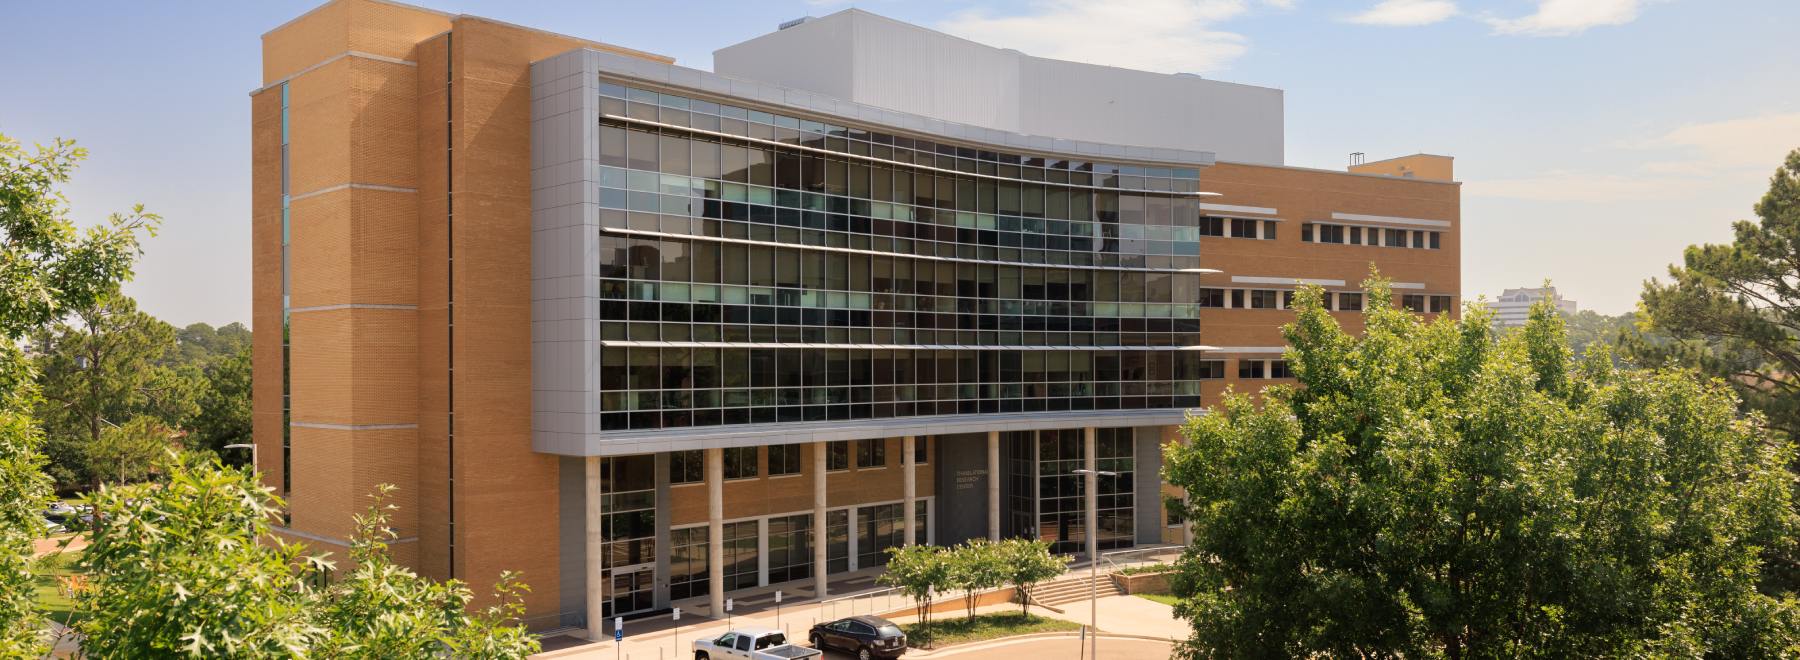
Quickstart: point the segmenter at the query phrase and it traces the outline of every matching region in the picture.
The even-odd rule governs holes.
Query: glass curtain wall
[[[858,569],[885,566],[888,558],[886,549],[903,545],[904,533],[902,519],[902,504],[896,503],[861,507],[857,508],[857,531]]]
[[[772,518],[768,520],[769,583],[773,584],[812,577],[812,514],[801,514],[789,516]]]
[[[701,526],[671,530],[670,541],[671,545],[669,586],[671,600],[676,600],[707,595],[709,588],[708,528]]]
[[[1008,535],[1046,540],[1057,553],[1085,553],[1087,536],[1085,475],[1074,472],[1085,467],[1083,429],[1042,430],[1006,433],[1008,495],[1007,504]],[[1132,428],[1102,428],[1095,431],[1098,470],[1116,474],[1097,477],[1097,543],[1101,550],[1129,547],[1135,543],[1134,447]]]
[[[723,575],[727,591],[759,586],[758,547],[758,521],[750,520],[724,524],[724,566]]]
[[[1197,169],[1080,161],[943,144],[852,126],[840,126],[602,81],[601,154],[602,427],[611,430],[980,413],[1193,407],[1199,404],[1199,378],[1212,370],[1190,346],[1198,345],[1200,207]]]

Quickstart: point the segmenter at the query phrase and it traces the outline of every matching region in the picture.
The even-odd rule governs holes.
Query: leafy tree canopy
[[[1019,591],[1023,614],[1029,616],[1029,594],[1034,586],[1062,575],[1072,558],[1052,553],[1048,542],[1041,539],[1009,539],[1001,542],[998,554],[1006,568],[1003,583],[1013,585]]]
[[[182,428],[200,412],[199,402],[207,383],[199,367],[173,362],[178,349],[176,328],[138,309],[132,298],[113,292],[92,304],[74,309],[69,318],[37,334],[33,341],[43,397],[38,416],[45,428],[52,473],[63,486],[94,485],[115,473],[108,464],[92,460],[109,429],[118,428],[139,417],[152,419],[171,429]]]
[[[1793,597],[1776,598],[1757,591],[1761,548],[1791,544],[1796,517],[1788,506],[1790,446],[1739,415],[1731,390],[1688,373],[1633,371],[1616,368],[1605,349],[1576,360],[1567,346],[1563,320],[1546,304],[1534,309],[1528,326],[1496,340],[1489,312],[1474,307],[1460,322],[1443,316],[1431,323],[1389,306],[1370,306],[1361,337],[1347,334],[1321,306],[1322,291],[1308,287],[1297,296],[1297,320],[1284,328],[1297,387],[1269,387],[1259,404],[1240,394],[1182,427],[1188,442],[1169,448],[1164,476],[1189,494],[1184,512],[1195,536],[1176,573],[1177,614],[1192,621],[1193,635],[1180,651],[1185,657],[1473,657],[1653,655],[1767,657],[1800,654],[1800,615]],[[1388,299],[1390,287],[1376,278],[1367,285],[1370,300]]]
[[[1689,246],[1681,264],[1669,267],[1670,281],[1646,281],[1639,305],[1637,329],[1620,334],[1620,355],[1641,366],[1689,368],[1722,380],[1734,389],[1745,409],[1759,412],[1770,427],[1792,439],[1800,435],[1800,150],[1794,150],[1772,176],[1766,193],[1753,209],[1759,220],[1735,222],[1733,243]],[[1800,591],[1800,554],[1773,548],[1765,553],[1772,563],[1764,577],[1767,589]],[[1800,462],[1789,467],[1800,474]]]
[[[1800,150],[1794,150],[1772,176],[1767,194],[1753,207],[1759,221],[1739,221],[1733,225],[1734,239],[1730,244],[1693,245],[1685,250],[1682,264],[1670,266],[1669,281],[1646,281],[1640,303],[1640,317],[1645,328],[1671,336],[1676,341],[1646,341],[1628,334],[1620,351],[1635,363],[1647,366],[1677,365],[1726,380],[1751,409],[1762,412],[1769,424],[1794,438],[1800,435]]]
[[[903,593],[915,600],[921,623],[928,623],[933,596],[951,587],[950,577],[951,563],[950,555],[944,547],[929,545],[906,545],[890,547],[886,551],[888,555],[884,573],[877,579],[880,583],[897,587]]]
[[[82,597],[71,625],[83,636],[83,650],[96,657],[120,658],[188,656],[232,658],[301,657],[362,658],[451,657],[460,658],[517,658],[538,651],[537,641],[512,621],[524,611],[518,596],[527,589],[508,573],[497,588],[499,604],[471,615],[467,610],[473,594],[460,581],[435,582],[393,563],[386,544],[396,536],[388,524],[391,507],[384,502],[392,487],[382,487],[369,511],[358,518],[348,565],[335,581],[324,579],[339,566],[325,556],[313,556],[271,534],[271,523],[280,520],[283,504],[246,469],[226,467],[210,456],[167,454],[157,469],[167,476],[161,482],[102,488],[91,496],[97,521],[81,561],[93,585]]]
[[[67,182],[85,151],[64,140],[32,151],[0,133],[0,657],[37,656],[42,649],[41,618],[32,608],[32,583],[26,565],[31,556],[33,539],[42,531],[40,512],[49,499],[49,481],[43,472],[42,437],[32,414],[39,402],[34,369],[17,343],[73,309],[90,305],[129,278],[139,253],[139,237],[154,231],[160,219],[137,206],[131,213],[112,215],[104,224],[81,231],[69,220],[67,202],[56,189]]]

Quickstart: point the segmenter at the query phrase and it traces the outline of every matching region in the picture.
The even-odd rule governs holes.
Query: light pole
[[[1090,615],[1089,638],[1090,647],[1088,657],[1093,660],[1097,660],[1097,587],[1099,554],[1097,536],[1098,521],[1096,508],[1097,502],[1098,476],[1117,477],[1117,472],[1084,469],[1073,470],[1075,474],[1085,475],[1085,502],[1087,510],[1085,532],[1089,537],[1095,550],[1089,558],[1090,568]]]
[[[224,445],[222,449],[250,449],[251,465],[253,471],[257,469],[256,452],[256,448],[255,444],[238,443]]]

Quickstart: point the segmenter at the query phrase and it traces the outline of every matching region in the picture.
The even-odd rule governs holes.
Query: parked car
[[[784,633],[779,630],[770,628],[739,628],[716,638],[693,641],[693,656],[695,660],[794,660],[819,657],[823,655],[822,651],[788,644]]]
[[[879,617],[865,615],[849,617],[813,626],[809,634],[809,638],[814,647],[821,649],[831,648],[854,653],[859,660],[869,660],[873,658],[897,658],[907,651],[907,639],[898,626],[887,620]]]
[[[75,516],[78,512],[76,508],[63,501],[56,501],[49,506],[44,512],[44,516],[50,521],[58,523],[64,523],[69,518]]]

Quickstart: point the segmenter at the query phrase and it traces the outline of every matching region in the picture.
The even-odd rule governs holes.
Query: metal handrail
[[[1164,559],[1159,555],[1172,554],[1178,557],[1184,546],[1171,544],[1123,550],[1101,553],[1100,558],[1107,572],[1111,573],[1131,567],[1149,564],[1172,564],[1172,558]],[[1141,561],[1131,561],[1126,557],[1141,555],[1149,557]]]
[[[818,603],[821,620],[833,620],[847,616],[884,613],[905,607],[917,607],[917,602],[903,593],[899,587],[890,587],[885,589],[864,592],[823,600]]]

